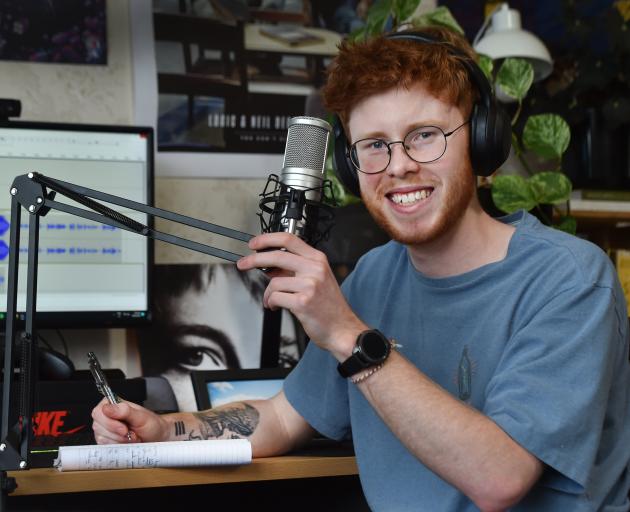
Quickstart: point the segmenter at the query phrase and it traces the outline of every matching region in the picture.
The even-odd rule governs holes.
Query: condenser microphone
[[[319,118],[304,116],[292,117],[288,124],[288,131],[282,170],[279,178],[275,173],[270,175],[261,196],[259,204],[261,210],[259,214],[262,232],[288,232],[298,236],[313,246],[326,237],[332,227],[333,209],[323,202],[327,195],[334,203],[334,196],[330,180],[325,180],[325,166],[329,140],[332,128],[328,122]]]

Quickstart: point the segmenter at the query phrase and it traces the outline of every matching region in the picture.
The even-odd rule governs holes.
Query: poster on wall
[[[259,271],[241,272],[231,263],[211,264],[178,264],[156,265],[154,270],[153,321],[150,327],[138,330],[139,351],[143,376],[160,376],[167,379],[173,390],[179,411],[194,411],[197,407],[192,384],[191,371],[260,368],[263,351],[271,347],[278,356],[273,365],[290,368],[296,364],[304,349],[304,335],[298,323],[290,313],[282,311],[278,329],[266,329],[262,297],[268,279]],[[263,331],[279,337],[279,350],[272,340],[264,340]]]
[[[159,99],[157,135],[158,151],[255,154],[275,154],[284,152],[288,120],[295,115],[326,117],[318,91],[324,80],[326,67],[344,36],[361,25],[368,1],[266,0],[195,0],[188,2],[153,0],[153,25],[155,41],[158,93]]]
[[[107,65],[107,43],[106,0],[32,0],[21,2],[10,0],[0,0],[0,60],[41,62],[67,64],[82,64]]]

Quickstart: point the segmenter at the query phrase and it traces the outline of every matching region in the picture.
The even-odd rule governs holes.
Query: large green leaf
[[[365,27],[363,30],[362,38],[376,36],[384,32],[388,17],[373,17],[368,19],[367,19]]]
[[[538,203],[545,204],[556,204],[568,201],[570,197],[572,188],[572,184],[565,174],[557,172],[542,172],[534,175],[528,180],[535,199]]]
[[[393,13],[395,17],[399,22],[403,22],[407,20],[415,11],[420,4],[422,0],[395,0],[393,4]]]
[[[492,199],[497,208],[507,213],[511,213],[521,209],[530,210],[537,205],[536,200],[527,180],[519,175],[502,175],[494,177],[492,184]]]
[[[463,29],[452,15],[449,9],[445,6],[440,6],[419,16],[413,18],[412,21],[413,25],[418,27],[434,25],[446,26],[462,35],[466,34]]]
[[[392,12],[392,8],[395,0],[379,0],[370,7],[367,14],[366,25],[368,35],[375,35],[384,32],[386,24]]]
[[[479,54],[478,64],[490,82],[494,81],[493,80],[493,70],[494,64],[492,58],[484,54]]]
[[[324,203],[334,207],[342,207],[361,202],[360,198],[348,192],[338,177],[334,169],[332,153],[331,151],[326,159],[325,179],[331,181],[331,187],[334,197],[330,197],[328,189],[324,187]]]
[[[526,96],[533,82],[534,74],[532,65],[524,59],[514,58],[507,58],[502,63],[498,71],[496,79],[496,83],[500,88],[503,93],[510,97],[520,101]]]
[[[379,18],[390,15],[395,0],[378,0],[373,3],[367,12],[367,17],[368,21],[371,17]]]
[[[559,114],[542,114],[534,115],[528,118],[524,126],[522,138],[525,147],[533,151],[544,158],[560,158],[567,148],[570,141],[570,128],[564,119]]]
[[[569,216],[563,216],[558,222],[553,225],[553,227],[562,231],[575,235],[577,231],[577,221],[575,217]]]

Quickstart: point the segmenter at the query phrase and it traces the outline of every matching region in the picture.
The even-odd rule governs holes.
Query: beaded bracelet
[[[353,384],[357,384],[365,380],[383,367],[384,363],[382,363],[370,369],[370,370],[365,373],[364,373],[357,377],[353,378],[350,379]]]

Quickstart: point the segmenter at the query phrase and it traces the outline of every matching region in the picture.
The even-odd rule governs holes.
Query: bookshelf
[[[616,267],[628,302],[628,314],[630,318],[630,200],[621,199],[616,197],[609,199],[597,199],[574,197],[570,200],[571,214],[577,221],[577,234],[582,237],[596,244],[608,253]]]
[[[630,190],[577,189],[572,192],[570,203],[571,215],[577,220],[578,234],[592,241],[610,253],[616,249],[630,249]]]

